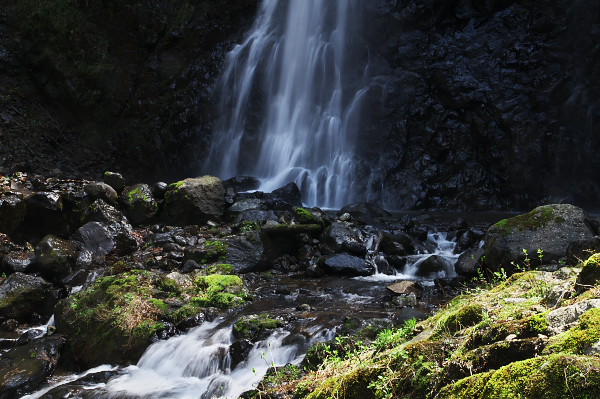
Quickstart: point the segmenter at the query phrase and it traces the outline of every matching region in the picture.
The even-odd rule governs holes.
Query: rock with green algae
[[[165,223],[180,226],[195,224],[203,225],[210,221],[218,222],[222,219],[226,206],[224,183],[216,177],[210,176],[204,176],[197,178],[189,178],[169,185],[164,197],[164,204],[162,214],[162,218]]]
[[[600,253],[596,253],[598,254],[594,254],[584,261],[582,265],[582,269],[577,278],[576,285],[576,290],[580,293],[597,285],[600,281]]]
[[[492,271],[497,271],[502,268],[507,272],[513,272],[517,266],[526,267],[535,267],[552,262],[556,262],[566,256],[568,248],[572,243],[592,238],[594,234],[590,226],[589,217],[582,209],[568,204],[555,204],[538,207],[528,213],[502,220],[490,227],[486,236],[484,246],[486,267]]]
[[[251,341],[255,341],[263,336],[269,331],[283,326],[283,321],[273,317],[266,313],[262,313],[257,315],[252,315],[242,316],[234,325],[233,332],[236,339],[247,339]]]
[[[586,357],[555,354],[512,363],[497,370],[474,375],[458,381],[443,388],[435,398],[440,399],[560,399],[564,398],[583,399],[592,399],[600,397],[600,359],[593,357]]]
[[[136,184],[136,185],[125,187],[121,195],[121,201],[126,215],[131,222],[136,225],[147,224],[151,222],[158,212],[158,203],[154,198],[150,186],[146,184]]]
[[[92,367],[101,363],[124,364],[136,362],[150,342],[154,334],[165,328],[165,323],[177,324],[187,318],[202,313],[208,306],[223,309],[242,304],[249,296],[243,282],[237,275],[218,275],[196,276],[191,283],[170,278],[161,273],[152,271],[132,270],[117,275],[100,278],[88,289],[80,292],[58,303],[55,314],[57,330],[68,337],[67,354],[74,363],[82,367]]]
[[[51,312],[51,308],[55,302],[50,294],[51,284],[41,278],[18,272],[13,274],[0,284],[0,317],[6,318],[10,318],[25,322],[34,312],[41,313]]]

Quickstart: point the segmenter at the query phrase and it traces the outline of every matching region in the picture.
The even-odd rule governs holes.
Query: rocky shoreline
[[[127,184],[119,173],[106,172],[101,181],[55,179],[18,173],[0,180],[0,253],[2,257],[0,285],[0,322],[2,353],[0,360],[0,398],[17,398],[38,388],[58,368],[79,371],[103,364],[124,365],[136,363],[149,344],[184,332],[215,317],[248,308],[270,295],[290,293],[288,278],[300,282],[295,292],[309,292],[302,282],[326,286],[331,279],[399,275],[398,281],[378,295],[374,307],[386,309],[388,321],[371,328],[370,341],[380,329],[399,327],[409,318],[425,318],[426,314],[416,310],[438,300],[447,300],[483,281],[504,280],[514,272],[541,269],[533,276],[543,276],[544,294],[553,295],[552,309],[579,304],[578,296],[587,298],[585,310],[592,308],[595,273],[577,273],[573,266],[600,248],[599,222],[572,205],[549,205],[496,223],[491,227],[469,224],[461,218],[434,221],[424,214],[396,216],[370,203],[351,204],[338,212],[302,208],[299,189],[292,183],[271,193],[251,192],[258,186],[255,178],[243,177],[222,181],[209,175],[168,184]],[[269,315],[268,304],[239,319],[264,314],[262,322],[239,326],[237,363],[243,362],[251,345],[264,331],[292,323],[302,316],[284,316],[293,308]],[[454,338],[481,322],[486,309],[484,304],[468,322],[462,320],[464,297],[458,297],[443,311],[418,325],[420,330],[440,333],[432,323],[453,309],[455,321],[445,321]],[[356,318],[355,327],[343,331],[356,338],[369,323],[359,310],[338,315],[340,321]],[[309,297],[296,304],[285,304],[318,319]],[[443,231],[450,252],[438,252],[435,231]],[[53,321],[43,328],[26,328],[46,323],[53,314]],[[572,328],[581,328],[574,318]]]

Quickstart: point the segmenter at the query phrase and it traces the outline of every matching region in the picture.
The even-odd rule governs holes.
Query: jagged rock
[[[0,360],[0,397],[5,398],[14,398],[21,397],[40,386],[48,376],[52,374],[56,366],[60,352],[64,344],[64,338],[60,336],[57,335],[32,342],[28,344],[11,349],[4,353]]]
[[[59,279],[69,274],[77,258],[77,249],[74,242],[57,237],[53,235],[47,235],[39,242],[35,248],[35,253],[37,261],[37,267],[44,274],[53,278]]]
[[[8,318],[12,318],[21,321],[27,321],[30,316],[35,312],[41,312],[48,308],[52,309],[53,303],[49,290],[52,285],[40,277],[36,277],[17,272],[9,276],[0,286],[0,316]]]
[[[360,256],[364,256],[367,251],[366,244],[364,241],[363,236],[358,228],[352,224],[347,222],[333,222],[325,231],[323,238],[323,248],[329,253],[333,254],[345,251]]]
[[[260,271],[264,270],[268,265],[267,260],[267,256],[259,231],[252,231],[241,235],[230,237],[224,240],[227,246],[226,251],[226,262],[233,266],[235,273],[244,273]]]
[[[374,274],[374,268],[363,259],[349,254],[340,254],[321,258],[318,265],[329,274],[340,275],[351,277],[358,276],[368,276]]]
[[[471,228],[458,235],[456,242],[456,246],[454,252],[458,254],[464,252],[469,249],[477,246],[481,240],[483,240],[485,236],[485,232],[480,229],[475,228]]]
[[[209,221],[220,221],[226,208],[225,195],[225,189],[222,182],[218,178],[210,176],[204,176],[199,178],[190,178],[170,185],[165,195],[162,217],[165,222],[169,224],[180,226],[195,224],[203,225]]]
[[[302,207],[301,193],[297,185],[292,182],[282,187],[277,189],[266,195],[267,200],[269,203],[270,207],[276,210],[286,210],[290,207]]]
[[[94,182],[85,185],[84,188],[85,193],[89,195],[93,201],[100,199],[112,205],[116,205],[118,200],[118,195],[113,187],[105,183],[98,182]]]
[[[549,325],[549,330],[555,334],[559,334],[568,330],[576,323],[581,315],[591,309],[600,307],[600,299],[589,299],[572,305],[559,308],[548,313],[547,318]]]
[[[112,252],[116,245],[115,240],[112,233],[98,222],[89,222],[78,229],[73,238],[73,240],[80,243],[80,247],[90,252],[94,258],[100,259]]]
[[[353,219],[361,222],[365,224],[371,224],[376,223],[382,219],[390,217],[391,215],[390,213],[376,204],[363,202],[364,203],[357,203],[344,206],[339,212],[341,214],[349,213]]]
[[[444,271],[448,265],[446,261],[443,257],[436,255],[431,255],[423,260],[422,262],[416,264],[417,268],[416,275],[423,277],[427,277]]]
[[[488,230],[484,246],[486,266],[492,271],[496,271],[503,267],[508,273],[515,269],[515,264],[523,265],[527,256],[523,251],[526,250],[529,258],[536,260],[531,262],[534,265],[546,264],[558,261],[565,258],[568,248],[572,243],[593,238],[593,233],[589,226],[587,214],[580,208],[567,204],[557,204],[538,207],[528,213],[503,220],[495,224]],[[538,255],[538,249],[542,254],[542,259]]]
[[[107,224],[128,224],[128,222],[125,218],[122,212],[121,212],[101,199],[95,201],[84,210],[82,217],[82,221],[85,223],[94,221]]]
[[[25,218],[27,207],[22,195],[9,192],[0,194],[0,232],[11,234],[20,227]]]
[[[481,248],[473,250],[468,250],[459,256],[458,260],[455,264],[455,270],[457,274],[468,277],[472,277],[476,276],[480,266],[482,263],[482,259],[484,255],[484,250]]]
[[[110,186],[114,189],[116,193],[122,192],[126,185],[126,183],[123,177],[120,173],[111,172],[107,170],[103,175],[103,182]]]
[[[35,262],[35,254],[31,249],[26,251],[11,251],[6,254],[2,257],[2,264],[4,269],[10,273],[17,272],[21,272],[25,273],[31,270],[33,265]]]
[[[423,287],[419,282],[413,281],[402,281],[392,284],[386,288],[397,295],[406,295],[410,293],[414,293],[418,297],[422,296],[423,291]]]
[[[158,213],[158,205],[153,196],[151,188],[146,184],[138,184],[124,188],[121,197],[121,203],[122,203],[128,218],[134,225],[149,224]]]

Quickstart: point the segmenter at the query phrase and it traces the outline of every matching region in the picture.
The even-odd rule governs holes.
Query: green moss
[[[233,330],[236,337],[246,339],[253,341],[257,339],[263,332],[277,328],[283,327],[283,322],[278,319],[272,318],[269,314],[261,313],[262,314],[245,316],[241,317],[234,325]]]
[[[563,333],[551,338],[550,342],[544,350],[545,354],[564,352],[574,354],[583,354],[590,350],[591,347],[600,341],[600,308],[594,308],[581,315],[578,324],[569,330]]]
[[[208,275],[212,274],[229,275],[233,275],[235,272],[233,266],[230,264],[217,264],[215,265],[211,265],[201,271],[202,274]]]
[[[201,259],[201,263],[206,263],[218,260],[222,261],[226,260],[227,254],[227,248],[228,248],[227,244],[220,241],[206,241],[203,246],[206,252],[205,257]]]
[[[556,355],[550,355],[512,363],[497,370],[468,377],[444,388],[436,398],[441,399],[533,399],[566,398],[589,399],[600,397],[600,359],[593,357],[583,357]]]
[[[173,183],[169,184],[168,189],[171,190],[176,190],[180,188],[184,185],[185,185],[185,181],[180,181]]]
[[[293,208],[294,217],[298,223],[303,224],[309,224],[322,225],[323,221],[318,217],[313,214],[313,213],[306,209],[301,207]]]
[[[507,219],[501,220],[492,226],[490,228],[490,232],[494,232],[506,236],[516,230],[535,230],[545,226],[552,221],[561,221],[560,217],[555,217],[553,208],[549,206],[542,206],[536,208],[530,212]]]
[[[258,230],[260,229],[260,225],[258,223],[251,221],[243,221],[238,227],[237,229],[239,233],[245,233],[253,231]]]
[[[484,313],[483,307],[479,304],[468,304],[447,315],[440,325],[440,329],[453,333],[474,325],[478,323],[483,319]]]
[[[577,278],[577,287],[576,287],[579,292],[582,292],[595,286],[600,282],[600,252],[592,255],[582,263],[582,269]]]

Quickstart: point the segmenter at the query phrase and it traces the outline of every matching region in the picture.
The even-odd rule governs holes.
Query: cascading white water
[[[366,56],[357,56],[357,49],[364,50],[356,40],[361,23],[361,0],[263,0],[257,19],[244,42],[233,49],[228,56],[225,70],[220,80],[221,112],[205,169],[223,178],[245,174],[262,178],[261,191],[271,191],[293,181],[301,188],[305,205],[339,208],[352,201],[365,200],[367,193],[356,184],[360,179],[369,180],[368,173],[360,172],[354,154],[362,98],[367,90],[365,86]]]

